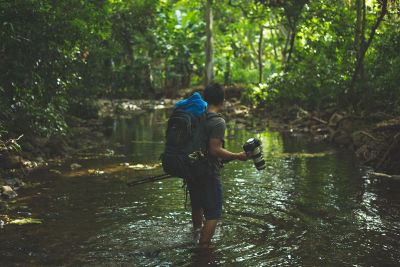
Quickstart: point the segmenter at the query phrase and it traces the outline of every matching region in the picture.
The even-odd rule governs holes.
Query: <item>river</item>
[[[257,171],[251,161],[227,163],[222,176],[224,191],[223,218],[214,237],[214,246],[209,249],[200,249],[193,245],[189,210],[185,208],[185,196],[181,180],[175,178],[131,187],[127,186],[126,182],[161,173],[158,158],[163,149],[164,130],[167,117],[165,111],[160,110],[128,119],[117,119],[113,123],[108,134],[109,143],[83,152],[67,162],[54,164],[48,169],[35,172],[29,179],[30,187],[19,190],[20,197],[14,205],[13,216],[26,216],[41,220],[41,224],[6,225],[0,231],[0,266],[203,266],[207,264],[219,266],[394,266],[400,263],[400,187],[398,182],[387,180],[377,180],[369,176],[369,170],[359,165],[351,151],[332,147],[328,144],[313,141],[311,137],[288,135],[266,129],[261,133],[238,129],[231,123],[227,123],[226,148],[238,152],[245,140],[253,136],[262,140],[267,167],[264,171]]]

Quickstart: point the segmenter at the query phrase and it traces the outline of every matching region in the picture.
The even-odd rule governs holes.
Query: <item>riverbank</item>
[[[248,107],[250,106],[241,102],[241,94],[247,90],[245,86],[238,85],[227,88],[227,101],[224,113],[238,128],[245,128],[252,131],[261,131],[267,128],[295,135],[303,134],[312,136],[317,141],[331,143],[338,146],[353,150],[362,165],[370,166],[374,171],[374,175],[378,178],[382,178],[397,179],[400,172],[400,166],[398,163],[400,160],[400,118],[383,112],[354,114],[341,110],[336,106],[331,104],[325,106],[324,110],[306,110],[301,107],[296,105],[278,109],[272,109],[256,107]],[[191,94],[187,90],[186,95]]]
[[[329,142],[335,145],[349,149],[355,153],[361,164],[372,168],[376,177],[383,177],[396,179],[400,171],[400,167],[398,163],[400,160],[400,117],[396,117],[385,113],[357,114],[350,114],[332,107],[323,111],[308,111],[298,106],[293,106],[283,110],[277,110],[267,111],[263,109],[255,109],[251,110],[251,114],[258,117],[262,120],[268,118],[267,120],[273,122],[277,130],[294,134],[303,134],[312,135],[315,140],[320,141]]]
[[[327,142],[353,150],[356,154],[361,164],[370,166],[378,173],[377,177],[384,178],[397,178],[399,171],[398,161],[400,160],[400,119],[383,113],[360,116],[349,114],[332,107],[321,112],[305,110],[298,106],[293,106],[283,110],[270,110],[250,107],[241,102],[241,93],[245,90],[243,86],[235,86],[227,89],[226,94],[227,99],[223,113],[229,123],[237,129],[245,129],[252,132],[263,132],[266,128],[295,135],[312,135],[316,141]],[[18,142],[21,147],[21,152],[9,151],[3,151],[0,160],[1,171],[0,176],[0,212],[6,212],[9,208],[10,201],[17,197],[19,189],[30,185],[27,177],[36,170],[68,160],[78,153],[92,148],[107,147],[107,138],[113,130],[115,117],[133,117],[156,109],[171,109],[177,100],[168,99],[156,100],[133,100],[125,99],[113,100],[99,99],[96,104],[97,111],[96,115],[79,117],[70,115],[66,118],[70,130],[64,135],[53,136],[49,138],[30,136],[23,136]],[[186,97],[192,93],[194,89],[188,89],[180,91],[179,98]]]
[[[171,109],[176,101],[168,99],[158,100],[135,100],[123,99],[115,100],[99,99],[95,105],[97,112],[88,114],[80,112],[82,116],[67,115],[66,119],[68,126],[68,130],[65,134],[48,137],[40,137],[26,134],[22,136],[16,141],[11,141],[17,143],[19,149],[4,149],[0,151],[0,215],[1,215],[13,210],[13,205],[18,199],[18,191],[22,188],[36,186],[31,184],[28,178],[33,172],[56,165],[61,165],[62,163],[74,158],[75,155],[96,148],[107,148],[107,139],[113,130],[115,117],[133,117],[148,112],[159,109]],[[72,164],[71,169],[77,166]],[[0,226],[2,221],[0,216]]]

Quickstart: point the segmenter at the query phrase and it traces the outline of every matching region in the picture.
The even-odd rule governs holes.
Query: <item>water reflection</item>
[[[207,265],[232,266],[347,266],[394,265],[400,261],[400,188],[396,182],[370,179],[367,169],[360,168],[352,153],[334,149],[326,144],[314,143],[311,138],[286,136],[275,132],[252,133],[238,129],[231,123],[228,129],[226,145],[229,149],[238,151],[249,137],[256,137],[262,140],[267,167],[264,171],[258,172],[251,162],[232,162],[226,165],[223,174],[224,196],[224,215],[214,239],[215,247],[207,250],[194,247],[189,212],[184,206],[185,196],[180,179],[171,179],[128,188],[125,181],[138,179],[143,176],[162,173],[160,167],[145,171],[127,167],[132,165],[157,163],[163,148],[165,112],[157,112],[129,119],[116,120],[107,150],[114,151],[113,157],[94,151],[93,156],[74,160],[84,167],[78,171],[68,171],[69,164],[60,167],[61,175],[55,176],[54,172],[40,173],[30,179],[34,182],[41,182],[41,188],[27,189],[22,192],[26,197],[16,212],[27,206],[33,217],[43,219],[43,224],[20,227],[6,225],[0,236],[0,262],[6,265],[30,263],[34,265],[123,265],[146,266],[202,266]],[[105,171],[101,174],[89,173],[90,169]]]

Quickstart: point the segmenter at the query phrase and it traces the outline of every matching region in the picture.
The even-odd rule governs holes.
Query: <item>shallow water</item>
[[[129,188],[125,182],[161,173],[161,169],[137,170],[139,164],[149,164],[154,167],[163,148],[163,139],[166,115],[163,110],[129,119],[121,119],[114,122],[109,133],[110,145],[82,153],[71,161],[36,173],[30,179],[32,184],[41,183],[37,187],[19,190],[20,197],[10,217],[14,218],[31,213],[33,218],[41,219],[44,223],[20,226],[7,224],[0,231],[0,265],[73,266],[101,265],[114,266],[203,266],[207,264],[226,266],[380,266],[397,265],[400,261],[400,183],[387,180],[375,180],[368,175],[368,169],[360,167],[350,151],[335,149],[329,145],[313,142],[311,138],[288,136],[267,130],[261,133],[253,133],[235,128],[235,124],[229,124],[226,145],[228,149],[239,151],[244,141],[255,135],[263,141],[267,170],[258,172],[251,162],[230,162],[223,171],[224,200],[223,218],[214,237],[214,247],[210,249],[199,249],[194,246],[190,222],[190,212],[184,206],[185,198],[180,179],[170,179]],[[70,168],[71,163],[78,163],[83,166],[75,171]]]

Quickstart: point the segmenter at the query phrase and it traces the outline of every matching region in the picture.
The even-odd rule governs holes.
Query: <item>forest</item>
[[[0,76],[1,137],[3,143],[7,138],[29,133],[46,136],[67,131],[66,114],[77,112],[77,108],[92,109],[91,100],[98,98],[151,98],[172,97],[179,89],[203,85],[205,81],[207,28],[206,9],[212,10],[212,24],[209,28],[212,40],[211,52],[207,59],[212,65],[209,77],[225,85],[240,84],[247,89],[244,98],[256,106],[275,108],[297,104],[305,108],[322,109],[331,104],[340,106],[353,112],[382,112],[399,115],[400,90],[399,86],[400,52],[399,2],[390,0],[290,1],[271,0],[267,1],[205,1],[170,1],[141,0],[129,1],[59,1],[29,0],[25,1],[1,1],[0,6],[1,13]]]

